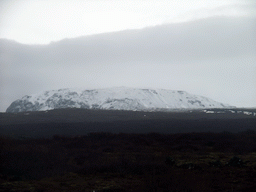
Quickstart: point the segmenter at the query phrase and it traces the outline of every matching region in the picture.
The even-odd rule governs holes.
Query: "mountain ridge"
[[[114,87],[116,88],[92,89],[80,89],[70,88],[47,91],[29,96],[27,95],[11,103],[11,104],[6,110],[6,112],[17,113],[15,112],[38,111],[43,111],[62,108],[76,108],[95,109],[118,110],[147,111],[163,109],[163,110],[170,109],[188,109],[217,108],[231,107],[232,106],[218,102],[206,97],[190,94],[184,91],[177,90],[157,89],[145,89],[121,87]]]

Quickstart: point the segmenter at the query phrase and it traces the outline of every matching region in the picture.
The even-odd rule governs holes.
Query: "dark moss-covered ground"
[[[210,192],[255,191],[256,187],[256,130],[255,117],[241,114],[222,113],[208,114],[199,112],[159,113],[108,111],[72,110],[11,114],[1,113],[0,142],[0,191],[40,192],[53,191],[138,191],[181,192],[192,192],[205,191]]]
[[[153,132],[170,134],[175,133],[202,132],[230,132],[235,133],[242,132],[249,129],[256,131],[256,109],[213,109],[209,110],[216,113],[206,113],[201,110],[188,111],[156,112],[128,111],[87,110],[83,109],[58,109],[58,110],[34,112],[12,113],[0,113],[0,135],[8,136],[14,138],[50,138],[54,135],[62,135],[71,136],[84,135],[93,132],[129,133],[149,133]],[[245,115],[243,111],[254,113],[254,115]]]
[[[255,132],[249,130],[245,132],[237,134],[231,133],[199,133],[165,134],[152,133],[146,134],[132,134],[92,133],[85,136],[71,137],[60,136],[56,135],[50,139],[30,139],[22,140],[0,137],[1,147],[1,158],[0,191],[98,191],[205,191],[209,192],[214,191],[254,191],[256,187],[256,136]]]

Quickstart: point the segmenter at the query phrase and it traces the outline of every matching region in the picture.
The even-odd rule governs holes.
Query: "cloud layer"
[[[234,16],[239,17],[256,15],[256,5],[254,1],[238,0],[209,0],[177,1],[163,0],[159,1],[151,0],[144,1],[128,0],[79,0],[75,1],[65,0],[25,0],[21,1],[13,0],[0,0],[0,38],[14,39],[18,42],[28,44],[38,43],[43,44],[47,44],[52,41],[60,40],[64,38],[72,38],[87,35],[131,29],[140,29],[148,26],[152,26],[167,23],[184,22],[216,16]]]
[[[0,38],[0,54],[1,72],[1,102],[0,111],[4,111],[12,101],[28,94],[36,93],[43,90],[73,87],[96,88],[118,86],[163,88],[184,90],[196,94],[207,96],[218,101],[240,106],[251,107],[256,107],[256,32],[256,19],[247,17],[213,17],[189,22],[162,25],[140,29],[94,35],[70,39],[65,39],[45,45],[26,45]]]

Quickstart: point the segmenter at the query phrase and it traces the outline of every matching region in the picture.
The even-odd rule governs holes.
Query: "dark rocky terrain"
[[[256,109],[214,109],[204,110],[161,112],[126,111],[106,110],[67,109],[60,109],[56,110],[35,112],[9,113],[0,113],[0,121],[1,123],[0,134],[18,138],[21,137],[27,138],[32,137],[51,137],[56,134],[61,135],[72,136],[83,135],[92,132],[132,133],[148,133],[152,132],[163,133],[175,133],[198,132],[230,132],[235,133],[244,131],[248,129],[255,130],[256,132]],[[249,115],[243,114],[245,113],[252,113]]]
[[[205,191],[210,192],[255,191],[256,185],[256,118],[254,109],[219,109],[188,111],[160,112],[103,111],[99,110],[65,109],[45,112],[5,113],[0,114],[1,125],[0,130],[0,191],[38,192],[55,191],[127,191],[192,192]]]

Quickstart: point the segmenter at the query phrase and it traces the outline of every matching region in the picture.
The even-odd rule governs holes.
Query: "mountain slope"
[[[176,91],[161,89],[143,89],[133,88],[117,87],[119,88],[97,89],[89,90],[67,89],[63,89],[48,91],[42,93],[29,96],[25,96],[15,101],[7,108],[6,112],[41,111],[62,108],[78,108],[95,109],[118,110],[144,110],[167,109],[175,109],[218,108],[231,107],[205,97],[193,95],[183,91]]]

